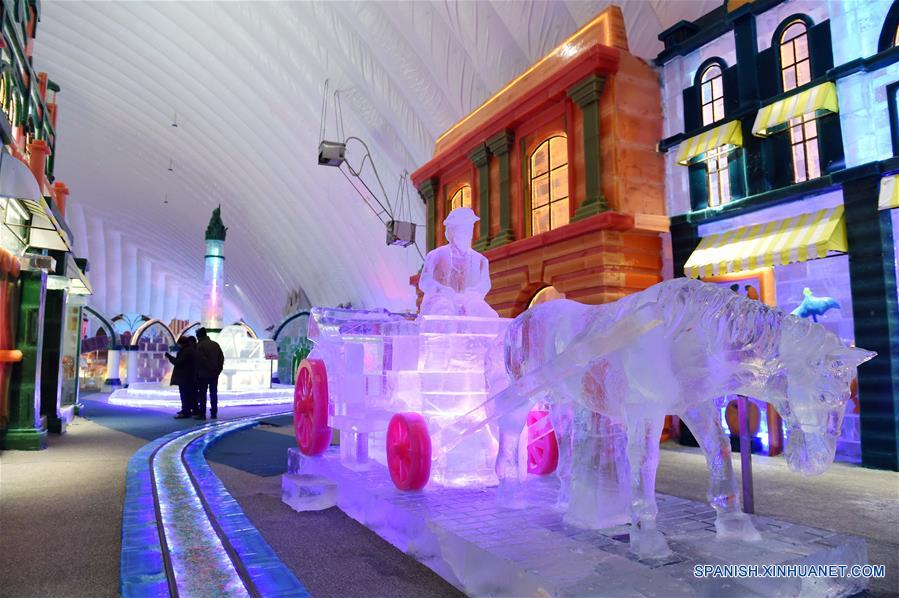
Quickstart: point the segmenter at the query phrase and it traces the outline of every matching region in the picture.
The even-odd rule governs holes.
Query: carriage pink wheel
[[[553,473],[558,465],[559,451],[556,436],[551,424],[548,411],[540,410],[535,410],[528,413],[527,421],[528,433],[528,444],[527,448],[528,462],[527,469],[529,474],[546,475]]]
[[[328,391],[326,369],[323,361],[318,359],[304,359],[298,367],[294,398],[294,428],[298,446],[301,452],[308,456],[317,456],[324,452],[330,444],[332,430],[328,425]]]
[[[393,416],[389,423],[387,431],[387,461],[392,480],[398,489],[406,491],[418,490],[424,487],[429,480],[431,460],[431,442],[426,423],[423,417],[416,413],[398,413]]]

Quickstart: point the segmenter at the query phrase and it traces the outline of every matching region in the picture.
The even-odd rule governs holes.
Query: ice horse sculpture
[[[614,498],[621,481],[630,478],[631,549],[642,557],[661,557],[670,552],[664,538],[656,527],[655,477],[659,458],[659,438],[665,414],[676,414],[690,427],[706,456],[711,475],[709,500],[716,513],[717,536],[752,540],[760,537],[742,510],[731,460],[729,440],[724,432],[716,399],[729,394],[742,394],[772,403],[789,427],[785,455],[790,469],[807,474],[820,474],[833,461],[837,436],[857,366],[875,356],[873,352],[845,346],[823,326],[792,316],[714,285],[689,279],[669,280],[608,305],[590,306],[562,299],[533,307],[514,320],[505,335],[505,364],[511,383],[491,398],[501,430],[497,467],[500,500],[518,499],[518,447],[520,432],[534,403],[549,401],[557,433],[573,429],[574,439],[562,440],[564,462],[559,466],[565,492],[572,490],[570,509],[574,506],[580,476],[590,476]]]

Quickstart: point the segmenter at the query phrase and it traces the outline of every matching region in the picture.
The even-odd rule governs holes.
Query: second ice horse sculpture
[[[857,366],[875,356],[873,352],[846,346],[824,327],[771,308],[709,283],[675,278],[607,305],[591,306],[560,300],[539,305],[518,316],[505,336],[505,365],[512,383],[492,397],[501,430],[497,465],[501,500],[516,496],[518,477],[518,441],[529,410],[537,401],[547,401],[576,420],[594,412],[608,418],[599,424],[626,432],[626,450],[617,451],[619,469],[630,472],[631,549],[643,558],[660,557],[670,553],[666,541],[656,527],[655,475],[659,459],[659,438],[665,414],[677,414],[693,431],[706,457],[711,476],[709,500],[716,513],[717,537],[760,538],[741,508],[729,445],[715,399],[730,394],[742,394],[772,403],[789,427],[785,455],[790,469],[811,475],[821,473],[832,463],[843,414]],[[589,445],[590,423],[575,427],[574,445]]]

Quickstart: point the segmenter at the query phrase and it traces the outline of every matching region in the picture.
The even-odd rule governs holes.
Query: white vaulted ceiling
[[[226,320],[241,317],[262,328],[278,321],[288,292],[301,286],[314,305],[332,305],[348,301],[359,307],[413,308],[415,296],[407,281],[422,263],[415,248],[386,247],[383,227],[336,169],[316,165],[323,83],[328,78],[332,89],[340,89],[346,133],[366,140],[392,200],[400,173],[413,170],[429,159],[436,137],[601,11],[609,2],[214,2],[56,2],[43,1],[33,63],[60,85],[56,176],[71,188],[67,217],[75,235],[77,253],[90,259],[94,307],[104,313],[141,312],[163,318],[197,318],[202,295],[203,233],[212,209],[219,204],[229,230],[226,245]],[[657,34],[681,19],[694,19],[720,5],[721,0],[632,0],[621,2],[632,52],[649,60],[661,50]],[[424,208],[415,198],[411,220],[424,224]],[[358,146],[350,148],[351,161],[358,165]],[[170,126],[177,112],[178,128]]]

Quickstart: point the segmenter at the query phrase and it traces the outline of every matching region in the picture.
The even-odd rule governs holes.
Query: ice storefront
[[[665,131],[658,147],[665,155],[666,202],[670,219],[674,274],[720,283],[789,312],[818,321],[845,342],[876,351],[879,355],[860,371],[843,424],[837,457],[872,467],[898,469],[896,408],[899,365],[894,339],[899,337],[896,288],[895,208],[895,175],[899,169],[899,58],[896,50],[899,10],[897,3],[794,3],[729,2],[695,22],[681,21],[659,35],[665,46],[656,61],[661,71]],[[778,415],[768,408],[767,417],[760,417],[758,434],[774,455],[782,445]]]

